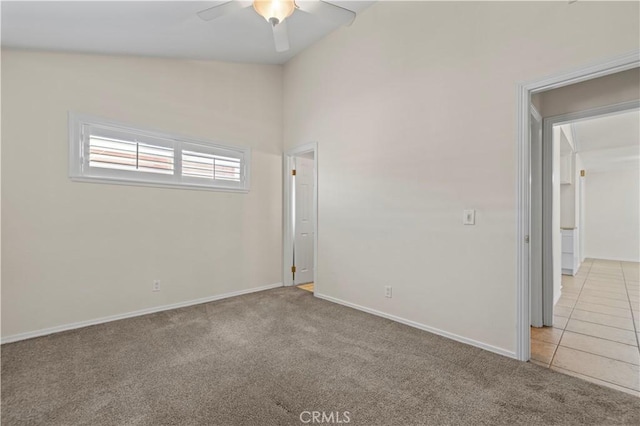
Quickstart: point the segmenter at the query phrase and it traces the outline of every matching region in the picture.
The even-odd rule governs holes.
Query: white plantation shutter
[[[188,143],[184,143],[182,154],[182,175],[186,177],[233,182],[240,182],[242,177],[242,157],[237,155],[234,157],[232,152],[225,152],[225,150],[206,147]]]
[[[95,118],[70,114],[69,124],[70,134],[70,175],[72,179],[137,184],[182,187],[190,187],[202,189],[237,191],[248,191],[249,185],[248,177],[249,173],[250,153],[248,149],[220,145],[136,128]]]
[[[168,174],[172,175],[174,171],[174,153],[172,148],[157,146],[136,142],[108,138],[96,136],[89,136],[89,166],[93,167],[122,170],[146,172],[153,173]]]

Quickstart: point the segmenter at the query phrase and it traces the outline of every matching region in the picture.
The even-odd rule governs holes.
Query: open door
[[[317,253],[317,236],[318,232],[317,223],[318,195],[317,183],[318,157],[317,142],[307,143],[285,151],[283,158],[284,175],[283,202],[283,283],[286,287],[295,285],[303,289],[316,293],[317,289],[316,275]]]
[[[295,285],[310,283],[314,281],[314,242],[315,238],[314,227],[314,159],[307,156],[295,157],[294,194],[293,210],[294,224],[294,253],[293,265],[295,266],[294,281]]]

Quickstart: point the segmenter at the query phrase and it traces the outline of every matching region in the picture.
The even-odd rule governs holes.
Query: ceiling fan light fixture
[[[270,23],[274,26],[278,24],[291,15],[296,10],[295,0],[254,0],[253,5],[254,8],[257,13],[262,16]]]

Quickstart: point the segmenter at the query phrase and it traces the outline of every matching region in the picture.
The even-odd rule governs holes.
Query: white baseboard
[[[409,320],[349,302],[322,294],[314,293],[315,297],[352,308],[397,322],[438,335],[466,344],[473,346],[501,355],[511,358],[517,359],[515,352],[511,351],[461,336],[442,330]]]
[[[282,282],[244,290],[243,290],[182,302],[172,304],[153,307],[126,313],[113,315],[105,317],[56,326],[44,329],[7,336],[3,336],[0,340],[1,344],[9,343],[28,339],[52,334],[60,332],[123,319],[169,310],[205,303],[242,295],[271,289],[275,288],[282,287]]]

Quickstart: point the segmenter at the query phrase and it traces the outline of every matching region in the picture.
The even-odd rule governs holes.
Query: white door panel
[[[306,158],[299,157],[295,159],[296,174],[294,178],[295,183],[294,222],[294,264],[296,268],[294,279],[294,284],[297,285],[313,282],[314,258],[313,254],[314,246],[314,217],[313,204],[314,182],[314,160]]]

